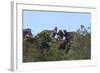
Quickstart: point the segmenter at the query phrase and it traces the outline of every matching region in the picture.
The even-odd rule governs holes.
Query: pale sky
[[[28,10],[24,10],[23,13],[23,29],[27,28],[31,28],[32,30],[32,34],[35,35],[43,30],[48,29],[46,30],[50,30],[54,29],[55,25],[59,30],[76,31],[77,31],[77,29],[81,26],[79,25],[84,25],[86,27],[90,27],[91,25],[90,26],[91,22],[91,14],[89,13],[82,13],[72,12],[74,13],[70,12],[57,12],[43,11],[36,11]]]

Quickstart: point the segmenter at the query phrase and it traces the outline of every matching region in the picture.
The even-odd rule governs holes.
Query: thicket
[[[53,42],[55,41],[52,41],[50,37],[49,37],[47,33],[43,32],[38,33],[36,37],[34,38],[36,39],[33,44],[25,41],[23,41],[23,62],[31,62],[46,61],[53,61],[68,60],[79,60],[90,59],[91,57],[91,35],[90,28],[87,28],[82,25],[81,25],[79,29],[76,32],[76,33],[72,39],[66,44],[66,48],[64,49],[58,49],[59,45],[59,41]]]

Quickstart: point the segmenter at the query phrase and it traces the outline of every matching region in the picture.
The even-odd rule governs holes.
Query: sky
[[[80,12],[82,13],[74,12],[55,12],[51,11],[53,12],[49,11],[36,11],[28,10],[24,10],[23,13],[23,29],[30,28],[31,28],[33,36],[34,35],[35,35],[40,32],[44,30],[53,30],[54,28],[55,27],[56,27],[60,30],[74,31],[78,31],[76,30],[79,29],[80,25],[84,25],[86,27],[90,27],[91,25],[90,26],[91,22],[91,14],[89,13],[84,13]]]

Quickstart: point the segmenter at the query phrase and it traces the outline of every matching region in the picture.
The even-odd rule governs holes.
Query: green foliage
[[[58,48],[60,44],[60,41],[53,42],[49,36],[46,32],[41,32],[37,34],[35,38],[34,43],[30,43],[25,41],[23,41],[23,62],[31,62],[46,61],[52,61],[67,60],[75,60],[90,59],[91,57],[91,34],[90,30],[89,32],[87,28],[82,25],[77,31],[75,35],[74,33],[74,37],[67,43],[66,44],[66,48],[64,49],[60,49]]]
[[[50,42],[51,40],[51,39],[47,33],[45,32],[41,32],[36,35],[38,36],[36,36],[40,43],[41,42]]]
[[[71,45],[71,49],[68,55],[68,58],[73,60],[76,59],[76,60],[83,59],[90,59],[91,57],[91,36],[90,32],[88,32],[86,28],[83,26],[82,25],[80,29],[78,29],[77,33],[74,37],[70,44]]]

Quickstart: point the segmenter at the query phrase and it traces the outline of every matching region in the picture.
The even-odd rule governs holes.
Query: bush
[[[88,32],[86,28],[84,26],[80,26],[82,27],[77,31],[77,33],[74,37],[70,44],[71,45],[71,49],[68,55],[68,58],[73,60],[77,59],[75,60],[84,59],[90,59],[91,57],[91,36],[90,32]]]
[[[59,46],[60,41],[59,43],[59,41],[53,42],[49,36],[46,32],[41,32],[35,36],[35,38],[34,43],[30,43],[25,41],[23,41],[23,62],[31,62],[46,61],[52,61],[67,60],[75,60],[90,59],[91,57],[91,35],[90,31],[83,26],[81,26],[77,31],[73,38],[67,43],[66,42],[66,46],[65,49],[60,49],[58,48]]]

